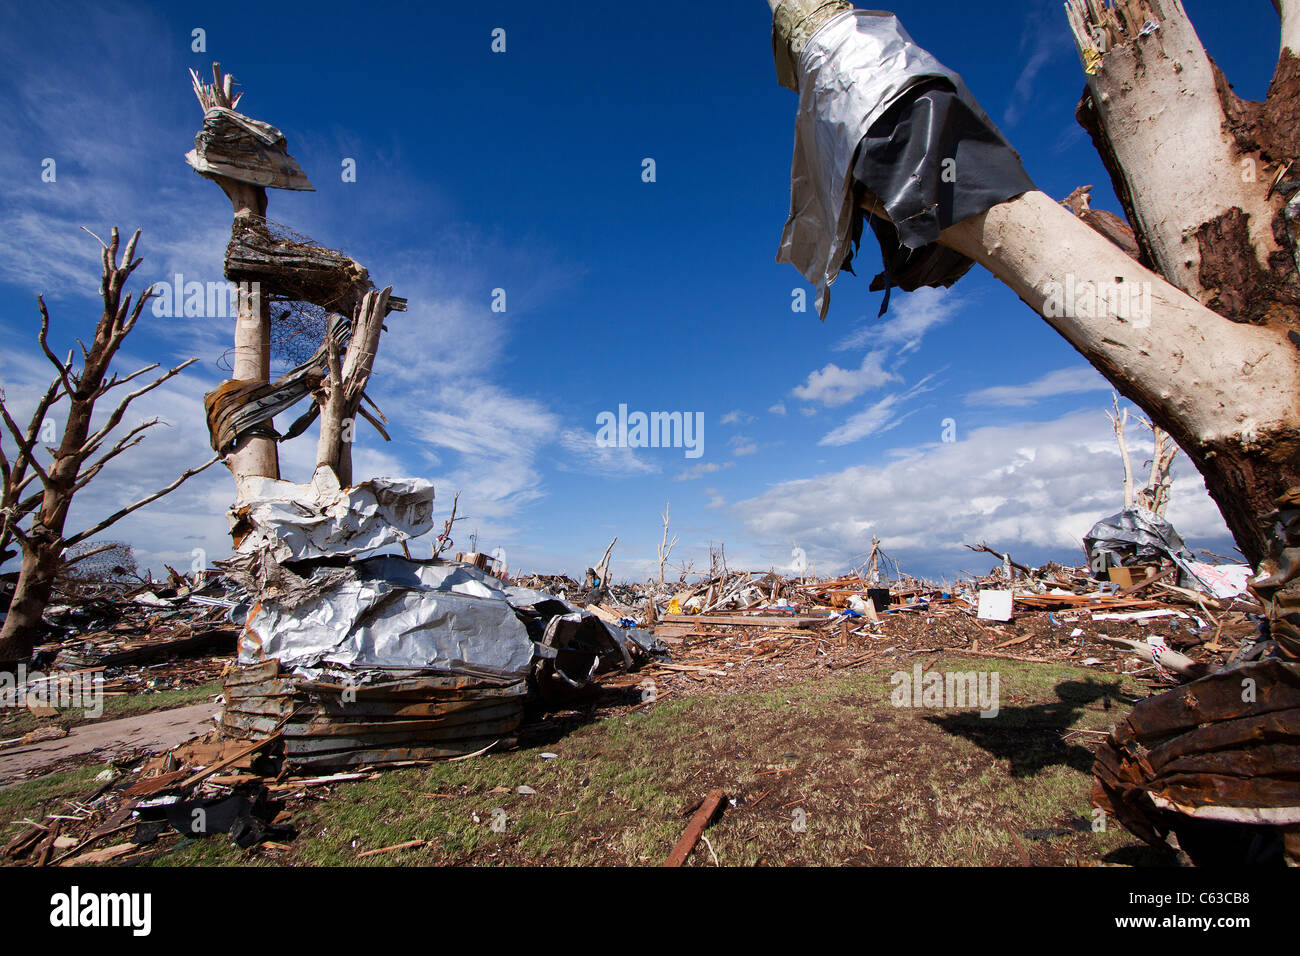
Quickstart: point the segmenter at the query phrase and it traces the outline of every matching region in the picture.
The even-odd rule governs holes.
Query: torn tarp
[[[896,236],[878,234],[888,271],[894,271],[905,250],[920,250],[934,242],[942,229],[1033,188],[1016,155],[957,75],[915,44],[892,13],[854,10],[835,16],[810,37],[798,59],[799,102],[791,177],[791,208],[776,261],[792,263],[818,289],[817,312],[826,317],[830,285],[852,259],[852,240],[860,231],[863,212],[857,205],[855,182],[878,196],[895,222]],[[942,268],[904,269],[894,284],[950,284],[969,268],[968,260],[943,255]]]
[[[1096,523],[1082,541],[1095,577],[1104,577],[1110,567],[1138,564],[1158,564],[1164,559],[1172,560],[1179,568],[1179,581],[1182,586],[1210,592],[1211,587],[1196,575],[1194,557],[1170,523],[1161,516],[1143,508],[1130,508]]]
[[[354,555],[414,538],[431,530],[435,487],[424,479],[375,478],[342,490],[331,467],[320,466],[307,486],[263,477],[248,479],[247,492],[229,513],[233,538],[240,553],[266,551],[278,562],[334,556]]]

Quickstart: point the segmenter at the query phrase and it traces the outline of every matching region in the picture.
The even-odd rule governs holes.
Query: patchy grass
[[[826,865],[1063,865],[1105,861],[1160,862],[1121,828],[1093,832],[1089,800],[1091,744],[1115,722],[1139,693],[1122,677],[1077,668],[951,655],[938,658],[932,670],[997,671],[1001,704],[997,717],[983,719],[972,708],[896,708],[890,702],[890,670],[823,672],[772,691],[662,701],[650,710],[608,717],[524,750],[389,772],[290,804],[299,835],[288,851],[261,848],[245,853],[221,837],[178,847],[152,862],[163,864],[240,864],[266,862],[302,865],[660,864],[686,825],[692,807],[710,788],[721,788],[735,801],[706,832],[688,865]],[[357,860],[359,853],[414,840],[426,845]]]
[[[103,714],[96,718],[88,717],[81,708],[65,709],[55,716],[40,718],[25,708],[0,710],[0,740],[20,737],[37,729],[56,726],[69,729],[75,726],[181,707],[213,698],[223,692],[219,680],[181,689],[126,694],[119,696],[105,696],[103,702]]]
[[[28,820],[41,823],[44,814],[66,812],[66,801],[87,795],[96,788],[95,777],[106,768],[102,763],[63,772],[55,773],[34,780],[0,789],[0,845],[7,843],[24,825],[21,821]]]

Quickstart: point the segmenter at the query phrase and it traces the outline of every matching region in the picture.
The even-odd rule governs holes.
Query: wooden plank
[[[714,789],[707,794],[682,836],[672,850],[664,864],[665,867],[681,867],[687,859],[707,827],[719,810],[726,796],[722,789]]]
[[[381,848],[365,851],[358,854],[356,858],[360,859],[376,855],[386,854],[401,850],[422,847],[427,845],[428,840],[418,839]]]
[[[438,732],[510,717],[522,717],[523,706],[515,701],[489,708],[422,720],[332,720],[316,714],[305,720],[295,719],[284,726],[285,738],[343,736],[421,734],[427,732]]]
[[[347,703],[332,699],[323,699],[312,702],[313,713],[332,716],[379,717],[386,719],[404,719],[428,717],[444,717],[464,712],[481,711],[492,707],[521,706],[521,702],[512,697],[489,697],[481,699],[459,700],[438,700],[423,702],[387,701],[362,701]]]
[[[222,728],[224,733],[232,733],[236,736],[245,736],[251,734],[268,734],[274,732],[282,723],[284,717],[266,717],[245,715],[228,710],[223,713]]]
[[[783,627],[804,628],[826,623],[829,619],[828,615],[757,616],[710,614],[698,615],[665,615],[663,621],[668,624],[685,623],[723,625],[737,625],[767,627]]]
[[[250,665],[232,665],[225,670],[222,675],[223,684],[230,686],[235,686],[247,683],[257,683],[279,676],[279,660],[271,659],[262,663]]]
[[[238,750],[229,756],[194,774],[182,782],[179,786],[182,791],[198,783],[220,770],[230,766],[247,756],[254,754],[280,738],[280,734],[276,733]]]

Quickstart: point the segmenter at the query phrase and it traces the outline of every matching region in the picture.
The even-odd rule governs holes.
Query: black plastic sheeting
[[[1138,564],[1160,564],[1163,558],[1171,560],[1180,568],[1179,581],[1183,587],[1203,587],[1189,567],[1195,559],[1171,524],[1153,512],[1137,508],[1130,508],[1097,522],[1084,538],[1083,542],[1094,578],[1104,579],[1110,567]]]
[[[965,101],[946,79],[934,77],[914,86],[870,127],[858,150],[853,169],[854,181],[881,200],[892,222],[867,214],[881,250],[884,270],[871,284],[871,291],[888,290],[894,285],[908,292],[924,286],[949,287],[974,265],[970,258],[936,243],[941,231],[1035,188],[1016,152],[973,100]],[[861,221],[854,226],[860,239]],[[888,307],[888,293],[880,313]]]
[[[949,286],[971,267],[970,260],[935,245],[942,230],[1034,188],[1017,155],[959,77],[914,41],[891,12],[846,9],[819,26],[802,46],[794,71],[799,95],[791,173],[791,202],[776,261],[793,264],[817,290],[816,309],[823,320],[828,313],[830,288],[841,271],[848,270],[866,219],[877,237],[886,266],[883,287]],[[894,225],[877,221],[860,206],[866,190],[877,196]]]

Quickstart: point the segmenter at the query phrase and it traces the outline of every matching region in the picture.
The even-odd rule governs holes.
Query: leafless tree
[[[1281,18],[1281,50],[1265,102],[1242,101],[1205,50],[1180,0],[1067,0],[1066,17],[1081,59],[1085,89],[1075,114],[1100,155],[1128,222],[1089,210],[1085,186],[1061,203],[1033,189],[943,229],[937,241],[990,270],[1173,440],[1156,437],[1155,470],[1168,467],[1174,442],[1197,467],[1244,556],[1258,571],[1250,587],[1262,602],[1277,655],[1292,662],[1300,656],[1300,254],[1300,0],[1273,0]],[[1216,819],[1255,823],[1277,807],[1294,805],[1293,795],[1277,783],[1256,785],[1254,774],[1285,773],[1257,741],[1224,728],[1247,710],[1200,711],[1205,689],[1174,703],[1162,696],[1137,705],[1131,718],[1146,736],[1116,730],[1099,750],[1093,800],[1147,840],[1187,826],[1190,813],[1157,807],[1152,796],[1166,786],[1144,757],[1156,744],[1179,748],[1191,769],[1176,770],[1180,806],[1215,806]],[[843,0],[773,0],[774,47],[782,63],[795,62],[817,30],[853,5]],[[1144,298],[1141,322],[1115,308],[1060,308],[1059,289],[1068,281],[1077,288],[1139,290]],[[1293,680],[1296,663],[1259,662],[1261,685]],[[1157,506],[1167,499],[1168,485],[1158,476],[1143,492]],[[859,205],[874,215],[889,218],[880,198],[866,192]],[[1166,716],[1193,711],[1186,735]],[[1289,837],[1285,852],[1292,863],[1300,856]],[[1260,701],[1279,688],[1261,686]],[[1222,783],[1240,779],[1239,793]]]
[[[0,555],[16,539],[23,557],[14,595],[0,633],[0,669],[10,668],[30,655],[53,584],[62,567],[65,552],[107,529],[120,519],[171,492],[189,478],[218,461],[217,456],[187,471],[163,488],[128,505],[79,532],[66,534],[65,524],[74,496],[99,475],[108,463],[142,441],[146,432],[163,422],[156,418],[133,425],[109,444],[131,403],[197,361],[195,357],[161,374],[151,382],[125,394],[97,428],[92,424],[97,402],[109,392],[159,368],[156,362],[120,378],[110,367],[125,338],[131,333],[152,293],[147,289],[134,301],[123,287],[142,260],[132,259],[141,233],[137,229],[120,252],[119,230],[113,228],[109,243],[101,242],[103,275],[100,289],[104,308],[89,347],[78,340],[81,353],[79,369],[72,349],[60,360],[48,343],[50,320],[43,298],[38,297],[41,321],[37,342],[57,373],[38,401],[26,429],[17,424],[0,391],[0,417],[15,449],[11,460],[0,443],[0,480],[4,489],[0,510]],[[43,447],[42,437],[47,417],[66,400],[67,412],[57,447]]]
[[[376,356],[391,287],[380,292],[368,291],[357,306],[351,328],[351,336],[345,353],[341,354],[337,338],[327,337],[329,376],[322,381],[316,397],[322,413],[316,465],[329,465],[343,487],[352,485],[352,469],[351,448],[355,432],[356,416],[361,412],[388,438],[381,425],[360,406]]]
[[[662,588],[665,583],[665,565],[671,553],[672,549],[678,541],[678,536],[674,535],[670,543],[668,539],[670,504],[666,502],[665,511],[662,516],[663,524],[663,538],[658,548],[659,584]]]
[[[1168,433],[1152,422],[1139,416],[1136,420],[1152,433],[1153,447],[1146,484],[1140,489],[1136,489],[1134,472],[1127,440],[1128,409],[1120,410],[1118,394],[1113,399],[1113,412],[1106,412],[1115,433],[1124,473],[1123,496],[1123,508],[1141,507],[1163,517],[1167,511],[1172,483],[1171,467],[1179,449]]]

